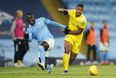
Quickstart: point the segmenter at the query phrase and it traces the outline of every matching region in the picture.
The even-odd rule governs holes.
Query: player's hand
[[[12,40],[16,43],[17,43],[17,39]]]
[[[29,38],[29,34],[25,33],[24,37],[27,41]]]
[[[59,12],[61,13],[64,12],[64,8],[59,8],[58,11]]]
[[[64,30],[64,34],[66,35],[69,34],[70,31],[68,27],[67,26]]]

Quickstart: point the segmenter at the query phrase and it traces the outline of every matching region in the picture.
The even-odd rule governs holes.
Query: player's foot
[[[26,66],[22,63],[21,62],[20,67],[24,67]]]
[[[92,62],[88,61],[84,64],[87,65],[91,65],[91,63]]]
[[[106,63],[104,62],[99,63],[102,65],[103,65]]]
[[[17,62],[16,64],[15,62],[14,67],[20,67],[20,66]]]
[[[43,70],[45,70],[45,65],[44,65],[41,63],[37,63],[38,66]]]
[[[26,66],[22,63],[20,64],[16,63],[15,62],[14,67],[24,67]]]
[[[110,64],[110,62],[106,61],[105,64]]]
[[[95,61],[91,64],[94,65],[98,65],[100,64],[96,61]]]
[[[24,67],[24,65],[21,60],[17,60],[19,61],[17,62],[19,66],[20,67]]]
[[[54,65],[52,64],[48,65],[47,66],[49,75],[50,74],[52,74]]]
[[[63,74],[67,74],[68,72],[68,70],[64,70]]]

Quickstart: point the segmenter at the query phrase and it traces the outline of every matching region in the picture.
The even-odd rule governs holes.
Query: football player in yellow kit
[[[83,37],[83,33],[86,27],[87,22],[86,19],[86,18],[83,13],[84,9],[84,5],[82,4],[78,4],[75,9],[69,9],[59,8],[58,11],[60,13],[64,13],[66,16],[68,13],[69,17],[69,24],[67,28],[71,31],[66,32],[65,34],[66,34],[64,42],[64,46],[65,46],[64,48],[65,50],[63,58],[64,73],[64,74],[68,72],[69,63],[73,62],[76,58],[76,57],[78,54],[81,44]]]

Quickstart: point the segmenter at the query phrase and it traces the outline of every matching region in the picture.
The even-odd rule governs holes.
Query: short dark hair
[[[34,13],[30,12],[25,15],[29,16],[27,15],[34,15],[32,14]]]
[[[77,7],[82,7],[84,10],[84,5],[82,4],[77,4]]]

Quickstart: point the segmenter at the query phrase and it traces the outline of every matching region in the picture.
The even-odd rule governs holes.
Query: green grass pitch
[[[51,74],[48,74],[48,71],[43,71],[39,69],[37,68],[39,67],[24,67],[20,68],[12,67],[4,67],[6,68],[0,67],[0,78],[116,78],[116,65],[107,65],[103,66],[101,65],[97,67],[99,67],[99,71],[100,71],[98,76],[91,76],[88,74],[88,70],[89,66],[80,66],[76,65],[78,66],[74,65],[76,66],[70,66],[69,71],[69,73],[65,75],[62,74],[63,68],[62,66],[58,66],[54,67],[53,74],[49,75]]]

